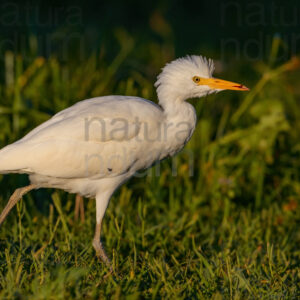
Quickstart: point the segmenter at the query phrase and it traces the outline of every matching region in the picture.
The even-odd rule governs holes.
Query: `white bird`
[[[0,173],[24,173],[29,175],[31,184],[16,190],[10,198],[0,217],[0,225],[13,207],[23,195],[33,189],[42,188],[57,188],[86,197],[94,197],[96,201],[96,226],[93,244],[97,256],[109,265],[109,260],[101,243],[100,237],[102,220],[111,196],[118,187],[135,174],[138,170],[148,168],[155,162],[175,154],[182,149],[191,137],[196,125],[196,113],[192,105],[184,100],[191,98],[196,98],[224,90],[232,90],[245,91],[249,89],[243,85],[213,78],[214,65],[212,60],[199,56],[188,56],[171,62],[164,67],[155,84],[157,91],[159,105],[142,98],[127,96],[107,96],[94,98],[82,101],[60,112],[30,132],[24,137],[0,150]]]

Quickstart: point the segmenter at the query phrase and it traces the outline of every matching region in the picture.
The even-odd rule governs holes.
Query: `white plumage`
[[[60,112],[30,132],[20,140],[3,148],[0,152],[0,173],[28,173],[32,185],[16,190],[0,217],[1,224],[9,211],[27,191],[42,187],[58,188],[73,193],[77,193],[83,196],[96,198],[96,231],[93,243],[97,255],[107,263],[109,262],[100,242],[101,223],[110,198],[117,187],[132,176],[139,170],[150,167],[154,162],[173,155],[182,149],[190,138],[195,128],[196,122],[196,114],[192,105],[184,101],[189,98],[200,97],[223,89],[248,90],[244,86],[230,82],[212,78],[214,67],[212,60],[208,60],[200,56],[190,56],[172,61],[164,67],[156,83],[159,105],[142,98],[126,96],[111,96],[99,97],[82,101]]]

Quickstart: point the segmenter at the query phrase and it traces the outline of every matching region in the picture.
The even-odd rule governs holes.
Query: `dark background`
[[[300,9],[297,1],[276,1],[272,0],[262,1],[220,1],[216,0],[204,1],[97,1],[74,1],[1,1],[0,8],[0,56],[8,49],[20,53],[36,54],[47,57],[55,54],[61,61],[76,60],[83,60],[93,52],[104,51],[109,56],[114,56],[118,51],[118,45],[113,37],[118,30],[125,31],[129,36],[134,37],[136,51],[134,55],[143,59],[143,55],[148,53],[142,49],[151,46],[151,42],[172,45],[172,57],[194,53],[214,56],[220,60],[243,59],[251,61],[268,58],[271,43],[274,36],[278,36],[285,44],[285,50],[278,59],[287,60],[291,54],[299,53],[300,41]]]

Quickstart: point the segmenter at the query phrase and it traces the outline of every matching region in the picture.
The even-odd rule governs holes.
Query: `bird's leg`
[[[79,209],[80,195],[76,194],[75,203],[74,217],[75,221],[78,221],[79,213]]]
[[[22,197],[25,194],[31,190],[37,188],[37,186],[33,184],[20,188],[16,189],[12,195],[11,196],[7,204],[2,212],[0,216],[0,225],[1,225],[7,216],[10,211]]]
[[[96,225],[94,238],[93,241],[93,246],[96,252],[96,256],[100,259],[108,266],[109,266],[111,270],[111,264],[110,260],[105,252],[103,245],[102,245],[100,237],[101,233],[101,223],[97,223]]]
[[[104,194],[96,195],[96,224],[95,233],[93,241],[93,246],[96,252],[97,257],[101,260],[110,268],[110,271],[112,274],[113,270],[110,260],[106,254],[100,238],[101,234],[101,228],[102,222],[111,194],[112,193],[102,193]]]
[[[80,218],[82,223],[84,223],[85,220],[84,207],[83,197],[78,194],[76,195],[75,208],[75,220],[77,221],[80,213]]]
[[[80,201],[80,218],[82,223],[84,223],[85,219],[84,203],[83,199],[84,198],[80,196],[81,200]]]

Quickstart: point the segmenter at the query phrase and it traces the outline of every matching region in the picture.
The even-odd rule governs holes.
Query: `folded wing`
[[[148,101],[140,98],[117,96],[108,96],[82,101],[59,113],[33,130],[20,140],[0,150],[0,173],[14,172],[19,173],[31,173],[63,178],[98,178],[110,176],[116,176],[128,171],[141,154],[147,151],[147,143],[140,141],[142,124],[146,122],[148,130],[157,130],[162,118],[162,112],[159,107]]]

